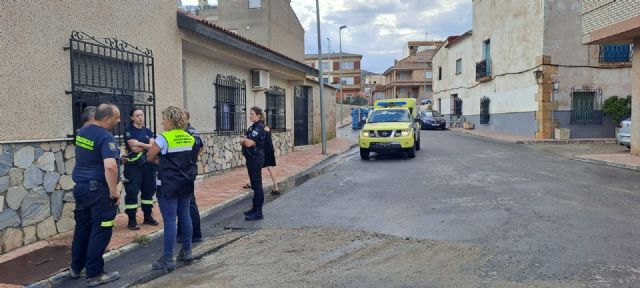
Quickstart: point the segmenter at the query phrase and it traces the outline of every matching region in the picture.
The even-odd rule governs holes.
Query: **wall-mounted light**
[[[534,76],[536,80],[537,84],[542,84],[543,82],[543,71],[539,69],[537,69],[533,71]]]
[[[559,81],[554,81],[552,82],[553,86],[553,91],[556,92],[559,90]]]

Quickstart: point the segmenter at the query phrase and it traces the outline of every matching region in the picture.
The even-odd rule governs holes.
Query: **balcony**
[[[599,63],[603,64],[624,63],[631,63],[633,54],[632,52],[633,50],[631,45],[627,44],[604,44],[600,45],[599,56]]]
[[[491,59],[486,59],[476,63],[476,81],[481,82],[485,82],[491,80],[492,73],[491,72]]]

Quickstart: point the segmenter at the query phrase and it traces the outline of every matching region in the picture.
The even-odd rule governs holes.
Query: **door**
[[[294,146],[309,145],[308,128],[308,87],[304,86],[295,86],[294,89]]]

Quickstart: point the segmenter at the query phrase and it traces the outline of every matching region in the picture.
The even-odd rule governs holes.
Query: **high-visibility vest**
[[[193,192],[194,181],[196,176],[194,172],[193,165],[192,149],[195,143],[195,138],[182,129],[174,129],[161,134],[166,140],[168,145],[166,154],[161,154],[159,165],[160,191],[164,196],[175,197],[187,196]]]

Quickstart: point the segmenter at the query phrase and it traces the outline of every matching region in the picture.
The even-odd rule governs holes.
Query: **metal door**
[[[308,87],[302,86],[295,86],[294,89],[294,146],[309,145],[308,128]]]

